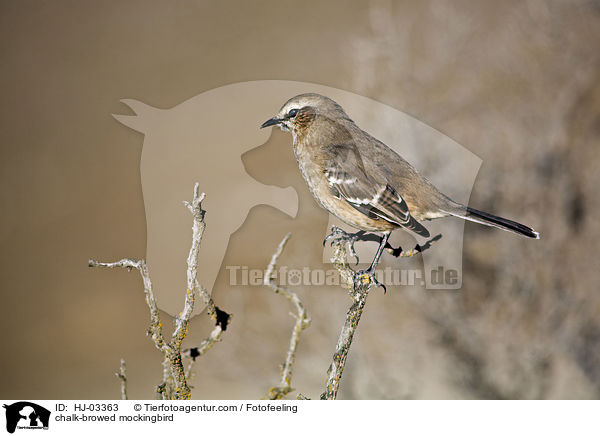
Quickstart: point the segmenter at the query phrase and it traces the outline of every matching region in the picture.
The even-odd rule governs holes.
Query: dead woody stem
[[[337,239],[332,242],[333,252],[332,261],[340,274],[344,287],[349,289],[352,302],[341,330],[331,364],[328,370],[328,377],[325,392],[321,394],[321,399],[328,400],[336,399],[347,358],[352,342],[365,306],[369,292],[374,284],[373,280],[366,274],[361,275],[358,280],[355,280],[357,274],[347,263],[348,252],[347,247],[347,242],[341,239]],[[426,244],[407,251],[402,250],[396,257],[411,257],[429,248],[431,244],[440,239],[442,235],[437,235],[429,240]]]
[[[122,400],[126,400],[128,399],[127,390],[127,382],[126,369],[125,360],[121,358],[119,372],[118,371],[115,375],[119,378],[120,382],[121,390],[121,398]]]
[[[355,271],[350,268],[347,262],[347,252],[346,243],[342,241],[335,241],[333,244],[333,254],[331,259],[341,276],[343,285],[350,290],[350,294],[353,302],[349,309],[337,343],[335,352],[333,356],[333,360],[328,370],[328,378],[326,386],[326,391],[321,395],[321,399],[336,399],[340,382],[352,341],[365,306],[369,291],[373,284],[371,280],[367,279],[358,281],[355,288]]]
[[[153,291],[149,270],[144,260],[125,259],[110,263],[99,262],[92,259],[88,262],[90,267],[117,268],[137,269],[142,277],[147,305],[150,311],[150,325],[148,332],[157,348],[163,355],[163,382],[156,388],[160,399],[190,399],[191,394],[182,360],[181,344],[187,335],[191,316],[193,312],[196,294],[200,294],[208,308],[208,313],[217,321],[217,325],[207,340],[203,342],[205,351],[218,341],[229,320],[229,315],[219,310],[206,290],[198,284],[197,276],[199,248],[205,228],[204,211],[201,204],[206,194],[199,194],[199,184],[195,183],[192,202],[183,202],[193,215],[192,238],[192,243],[187,262],[187,280],[188,288],[186,292],[183,311],[175,318],[175,327],[171,337],[167,340],[164,336],[157,303]],[[205,345],[208,340],[210,345]]]
[[[297,348],[301,333],[305,329],[310,325],[310,320],[304,307],[297,294],[277,284],[274,278],[274,271],[278,260],[291,235],[289,232],[280,243],[267,268],[264,278],[264,284],[269,287],[276,293],[284,296],[291,301],[296,310],[296,314],[290,314],[296,318],[296,322],[293,329],[288,350],[285,361],[282,365],[281,370],[281,380],[279,385],[270,389],[267,398],[273,400],[281,399],[294,389],[291,387],[292,372]]]

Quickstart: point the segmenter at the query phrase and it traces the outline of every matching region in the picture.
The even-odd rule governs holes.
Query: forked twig
[[[204,218],[206,212],[202,208],[202,202],[205,197],[205,193],[199,194],[199,184],[195,183],[192,202],[183,202],[193,215],[192,242],[187,262],[187,288],[183,310],[175,319],[175,328],[168,342],[164,337],[156,299],[153,293],[151,278],[145,260],[123,259],[113,263],[99,262],[90,258],[89,267],[137,269],[143,280],[146,302],[150,310],[150,325],[148,332],[157,348],[163,355],[163,381],[156,387],[160,399],[188,399],[192,396],[187,380],[187,376],[190,370],[186,371],[183,366],[182,359],[181,344],[187,335],[191,316],[193,312],[196,295],[200,294],[207,305],[209,314],[218,323],[208,339],[203,342],[204,352],[220,339],[221,334],[226,328],[231,316],[218,308],[214,303],[208,292],[199,283],[197,279],[198,259],[201,240],[206,226]],[[124,372],[124,361],[121,366]],[[208,341],[210,345],[204,344]]]

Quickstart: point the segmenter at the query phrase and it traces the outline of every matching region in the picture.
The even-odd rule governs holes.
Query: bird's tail
[[[497,216],[481,211],[468,207],[466,207],[459,212],[449,212],[450,214],[467,220],[513,232],[530,238],[538,239],[540,238],[539,233],[532,228],[511,220]]]

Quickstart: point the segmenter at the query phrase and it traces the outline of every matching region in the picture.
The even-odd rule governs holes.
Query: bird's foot
[[[374,270],[368,269],[370,270],[361,270],[356,272],[354,278],[354,288],[355,290],[368,288],[373,285],[383,288],[384,294],[385,294],[387,290],[385,285],[377,280]]]
[[[324,246],[329,241],[331,246],[335,243],[340,244],[345,242],[348,246],[349,254],[355,258],[357,264],[359,263],[359,259],[354,247],[354,243],[362,239],[366,232],[361,230],[355,233],[349,233],[340,228],[336,226],[332,226],[332,232],[324,239],[323,244]]]
[[[332,226],[332,233],[328,235],[323,242],[323,246],[329,241],[331,245],[344,242],[348,244],[348,248],[350,255],[354,257],[357,265],[359,263],[359,259],[355,249],[354,244],[359,241],[366,242],[375,242],[379,243],[381,241],[381,237],[376,234],[366,232],[362,230],[355,233],[349,233],[336,226]],[[400,246],[395,248],[387,241],[384,248],[384,250],[395,257],[409,257],[421,251],[418,245],[414,248],[418,251],[411,250],[411,254],[407,255]]]

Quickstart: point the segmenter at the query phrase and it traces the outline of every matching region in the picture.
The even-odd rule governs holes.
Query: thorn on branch
[[[222,330],[225,331],[229,322],[231,315],[228,313],[222,310],[217,306],[215,304],[215,317],[216,325],[221,327]]]
[[[198,357],[201,355],[197,346],[193,348],[189,349],[189,355],[192,360],[195,361],[197,357]]]

